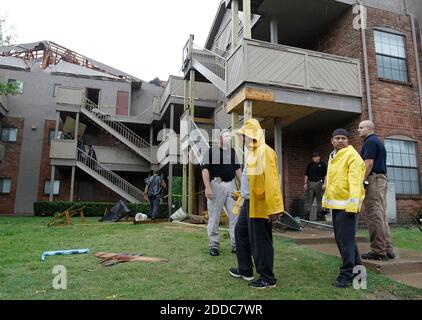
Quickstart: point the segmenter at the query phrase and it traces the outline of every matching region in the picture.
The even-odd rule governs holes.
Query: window
[[[59,195],[60,181],[55,180],[54,183],[53,195]],[[49,195],[50,193],[50,185],[51,181],[50,180],[46,180],[44,186],[44,193],[45,195]]]
[[[407,61],[405,45],[405,37],[400,35],[375,30],[375,39],[376,53],[378,72],[378,77],[393,80],[408,82]]]
[[[17,138],[17,128],[2,128],[1,131],[1,140],[5,142],[16,142]]]
[[[23,89],[24,85],[23,81],[18,80],[14,79],[10,79],[9,78],[8,83],[16,83],[18,88],[17,91],[17,93],[21,94],[23,93]]]
[[[9,194],[11,191],[11,179],[7,178],[0,178],[0,194]]]
[[[53,91],[53,97],[57,97],[58,89],[61,85],[62,84],[54,84]]]
[[[51,140],[54,139],[61,139],[63,135],[63,131],[58,131],[57,137],[55,137],[55,129],[50,129],[49,132],[49,136],[48,143],[51,144]]]
[[[417,143],[412,141],[385,139],[385,146],[387,150],[387,173],[389,181],[394,182],[395,184],[396,194],[416,195],[420,195],[419,169],[418,162]]]

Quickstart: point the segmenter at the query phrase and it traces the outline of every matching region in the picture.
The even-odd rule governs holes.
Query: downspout
[[[366,92],[367,98],[368,116],[369,120],[373,121],[372,104],[369,73],[368,59],[367,48],[366,35],[365,31],[366,29],[367,23],[366,20],[364,26],[361,26],[360,31],[361,29],[361,34],[362,44],[363,54],[364,70],[365,76]],[[360,0],[359,2],[358,0],[358,5],[362,5]]]
[[[413,48],[414,49],[415,61],[417,77],[417,81],[419,96],[419,100],[421,112],[421,116],[422,114],[422,85],[421,76],[420,72],[421,72],[419,60],[419,55],[417,43],[417,39],[416,32],[414,16],[408,12],[407,0],[404,0],[405,14],[410,17],[412,34]]]

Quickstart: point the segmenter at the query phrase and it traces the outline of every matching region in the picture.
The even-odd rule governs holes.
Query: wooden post
[[[72,166],[71,171],[71,179],[70,192],[69,201],[71,201],[72,203],[74,196],[74,189],[75,173],[75,166]]]
[[[250,100],[245,100],[244,103],[244,123],[248,120],[252,118],[252,101]]]
[[[55,171],[55,165],[52,165],[51,168],[51,172],[50,187],[49,202],[52,202],[53,200],[54,187]]]
[[[232,146],[236,153],[238,159],[240,160],[239,150],[239,143],[238,138],[236,132],[239,128],[240,127],[239,122],[239,114],[236,112],[232,112],[231,115],[231,119],[232,139]]]
[[[272,16],[271,18],[270,25],[270,29],[271,43],[278,44],[278,25],[277,16]]]
[[[251,0],[243,0],[243,22],[244,38],[252,39],[251,24]]]
[[[187,152],[187,150],[181,150],[183,164],[182,165],[182,208],[185,213],[187,212],[187,166],[186,159],[188,159]],[[189,104],[189,80],[185,79],[184,82],[184,111],[188,110]]]
[[[170,157],[169,166],[168,186],[168,209],[170,214],[172,214],[172,203],[173,197],[172,193],[173,191],[172,187],[173,183],[173,169],[172,156],[169,152],[169,159]],[[174,125],[174,104],[170,104],[170,129],[173,135]]]
[[[153,146],[153,127],[151,124],[150,129],[150,152],[152,156]]]
[[[282,168],[283,170],[282,151],[282,125],[281,118],[275,118],[274,121],[274,141],[275,151],[277,155],[280,183],[281,189],[283,186],[283,175]]]
[[[238,12],[238,1],[240,0],[232,0],[232,5],[231,9],[232,13],[232,52],[234,51],[238,44],[238,27],[239,23]]]
[[[77,142],[78,142],[79,138],[78,136],[79,134],[79,123],[80,115],[78,111],[76,114],[75,128],[75,132],[74,136]],[[81,150],[84,151],[85,153],[85,150]]]
[[[189,148],[189,193],[188,210],[188,214],[194,214],[195,206],[195,175],[193,161],[193,153],[190,146]],[[189,93],[189,115],[193,121],[195,114],[195,70],[190,70]]]

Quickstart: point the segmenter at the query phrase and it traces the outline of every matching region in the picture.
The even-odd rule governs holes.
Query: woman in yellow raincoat
[[[274,150],[266,144],[263,131],[258,121],[250,118],[238,132],[245,138],[245,143],[248,149],[246,163],[243,169],[241,185],[241,196],[237,202],[243,202],[235,229],[238,267],[229,269],[230,275],[237,278],[242,278],[248,281],[250,287],[259,289],[275,287],[277,280],[274,275],[273,270],[274,253],[272,235],[272,220],[276,219],[284,210],[279,177],[277,156]],[[252,259],[252,255],[256,270],[261,277],[254,281]]]

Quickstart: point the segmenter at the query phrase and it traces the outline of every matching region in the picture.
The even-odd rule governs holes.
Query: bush
[[[72,207],[77,208],[83,208],[85,216],[90,217],[99,217],[103,216],[106,210],[110,210],[116,203],[88,202],[81,202],[59,201],[48,202],[44,201],[38,201],[33,204],[35,216],[53,216],[58,213],[62,212]],[[141,212],[148,215],[150,218],[150,207],[149,203],[132,204],[130,203],[126,205],[130,211],[129,216],[134,216],[136,213]],[[160,203],[160,211],[158,217],[164,219],[169,217],[168,208],[167,203]]]
[[[415,214],[415,218],[420,219],[422,219],[422,208],[421,208],[417,210]]]

